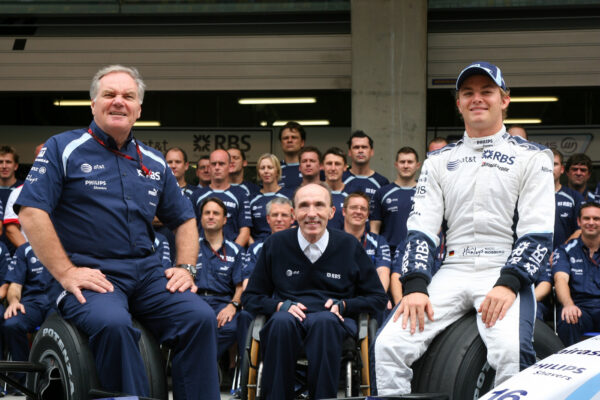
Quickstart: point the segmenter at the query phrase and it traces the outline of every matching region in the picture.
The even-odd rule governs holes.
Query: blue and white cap
[[[506,85],[503,78],[500,68],[494,65],[487,62],[482,61],[478,61],[471,64],[462,70],[459,75],[456,81],[456,90],[458,91],[465,80],[469,77],[475,75],[486,75],[490,77],[499,87],[506,91],[507,89]]]

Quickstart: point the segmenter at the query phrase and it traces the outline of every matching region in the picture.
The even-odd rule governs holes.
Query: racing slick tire
[[[31,348],[29,361],[46,365],[46,373],[28,373],[26,386],[31,390],[41,395],[41,399],[49,399],[78,400],[90,398],[90,391],[94,389],[101,389],[97,376],[93,354],[89,348],[87,336],[83,334],[72,324],[61,317],[57,314],[53,314],[43,323],[35,337]],[[150,384],[150,397],[158,399],[168,399],[168,394],[161,352],[154,337],[138,323],[134,321],[134,326],[142,331],[139,343],[140,350]]]
[[[474,399],[478,398],[493,388],[495,376],[495,370],[488,364],[486,348],[478,333],[474,312],[470,312],[457,321],[435,338],[424,355],[413,364],[414,376],[412,382],[413,393],[445,393],[449,395],[451,400]],[[558,351],[564,347],[550,327],[541,321],[536,321],[534,335],[534,347],[538,359],[542,359]]]

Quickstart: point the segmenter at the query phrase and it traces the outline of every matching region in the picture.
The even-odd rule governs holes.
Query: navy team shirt
[[[348,170],[343,173],[342,178],[345,185],[344,191],[349,194],[356,192],[362,192],[372,198],[377,190],[382,187],[389,184],[388,179],[376,172],[369,176],[354,175]]]
[[[302,181],[302,176],[299,170],[299,163],[291,163],[287,164],[282,160],[280,161],[281,167],[281,176],[278,184],[282,187],[294,190],[301,185]]]
[[[36,256],[28,242],[18,247],[16,251],[5,278],[5,282],[13,282],[22,285],[21,299],[21,303],[28,302],[34,302],[46,305],[53,305],[58,296],[62,292],[62,288]]]
[[[144,164],[151,172],[147,175],[141,169],[136,148],[136,142],[131,133],[121,151],[134,159],[130,160],[113,153],[96,141],[85,128],[58,134],[47,140],[34,162],[16,204],[41,209],[50,214],[59,238],[68,254],[78,253],[98,258],[138,258],[147,256],[155,252],[152,222],[155,214],[171,231],[194,216],[192,205],[183,195],[172,172],[160,152],[138,141]],[[110,147],[116,149],[116,142],[92,121],[90,129]]]
[[[382,222],[380,233],[387,241],[391,247],[395,249],[398,245],[406,239],[407,235],[407,220],[411,210],[416,187],[403,187],[399,186],[394,182],[377,190],[371,201],[370,219]]]
[[[197,270],[195,281],[200,293],[205,290],[218,293],[225,295],[233,295],[235,291],[235,287],[242,282],[242,271],[245,255],[241,246],[229,240],[224,240],[221,248],[217,251],[213,251],[210,245],[203,237],[199,239],[200,248],[196,266]]]
[[[589,251],[580,238],[569,241],[567,244],[559,246],[553,254],[553,260],[552,273],[553,275],[560,271],[569,274],[569,286],[572,298],[575,304],[579,307],[600,307],[600,251],[595,252],[590,258]]]
[[[196,214],[199,233],[203,236],[203,230],[201,224],[201,218],[200,207],[203,200],[212,197],[219,198],[225,204],[227,211],[227,220],[223,230],[225,238],[232,241],[236,239],[242,227],[252,227],[252,221],[251,217],[248,197],[242,187],[230,185],[229,189],[221,190],[212,189],[209,185],[199,189],[192,195],[192,201]]]
[[[583,196],[578,192],[566,186],[562,186],[560,190],[555,193],[555,220],[553,246],[554,249],[559,246],[565,243],[570,236],[579,228],[577,221],[580,207],[584,200]]]
[[[254,198],[256,195],[260,193],[260,187],[254,183],[248,181],[244,181],[240,184],[237,184],[231,183],[232,186],[237,186],[243,189],[248,197],[250,199]]]
[[[343,207],[344,201],[348,194],[344,191],[331,191],[333,203],[333,205],[335,208],[334,216],[328,221],[327,228],[332,228],[342,230],[344,230],[344,224]]]
[[[392,264],[390,248],[385,239],[380,235],[372,233],[364,233],[361,238],[360,242],[376,268],[383,267],[387,267],[391,269],[391,262]]]
[[[6,245],[2,242],[0,242],[0,285],[4,284],[6,274],[9,266],[12,260],[10,253]]]
[[[252,228],[251,235],[254,240],[264,240],[272,232],[266,218],[267,212],[266,207],[269,202],[276,197],[286,198],[292,201],[293,193],[292,189],[281,188],[278,192],[261,193],[259,192],[249,203],[252,219]]]

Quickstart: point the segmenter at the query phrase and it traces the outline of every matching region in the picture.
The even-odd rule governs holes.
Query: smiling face
[[[458,92],[457,107],[463,118],[467,134],[471,137],[478,137],[489,136],[501,130],[503,123],[503,112],[508,106],[510,102],[510,97],[506,95],[502,95],[500,89],[490,77],[482,75],[473,75],[465,80]]]
[[[356,196],[352,195],[347,201],[347,205],[343,209],[343,213],[346,225],[360,228],[364,228],[369,214],[369,203],[364,197],[360,196]]]
[[[98,93],[95,99],[92,98],[91,107],[95,122],[103,131],[112,136],[117,136],[128,135],[135,122],[141,115],[141,103],[138,94],[138,88],[134,79],[128,74],[124,72],[113,72],[106,75],[100,79],[99,84]]]
[[[308,184],[299,188],[295,195],[294,202],[295,206],[294,210],[294,214],[304,238],[313,243],[319,240],[324,233],[327,226],[327,222],[333,217],[335,211],[331,204],[331,198],[329,192],[324,187],[317,184]]]
[[[14,155],[11,153],[0,154],[0,179],[8,181],[13,179],[18,168],[18,164],[15,161]]]
[[[600,234],[600,208],[596,206],[590,206],[581,209],[581,215],[578,219],[578,223],[582,230],[582,237],[585,239],[597,239]]]

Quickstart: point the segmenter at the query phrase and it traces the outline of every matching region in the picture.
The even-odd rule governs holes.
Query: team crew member
[[[316,147],[310,146],[304,146],[299,154],[299,170],[302,176],[301,186],[311,183],[316,183],[320,182],[321,164],[321,153]]]
[[[14,205],[22,189],[22,185],[20,185],[11,192],[5,205],[4,214],[4,227],[7,238],[11,242],[15,249],[28,241],[22,229],[18,219],[18,216],[14,209]],[[36,146],[34,153],[34,159],[35,159],[43,146],[43,143]]]
[[[210,156],[210,167],[211,183],[206,187],[201,188],[195,192],[192,197],[192,202],[195,209],[198,222],[198,229],[202,235],[202,227],[200,221],[200,206],[203,200],[209,197],[218,197],[226,206],[228,211],[227,218],[227,222],[224,228],[225,238],[235,242],[244,248],[247,245],[250,238],[250,230],[252,223],[249,204],[249,200],[244,189],[236,186],[232,186],[229,182],[229,174],[230,156],[225,150],[219,149],[212,152]]]
[[[293,399],[295,364],[300,350],[304,348],[308,361],[308,383],[310,399],[336,397],[337,391],[343,338],[357,333],[356,322],[352,319],[362,312],[374,312],[385,307],[386,297],[373,265],[360,243],[352,236],[342,231],[326,228],[327,222],[333,215],[330,192],[325,184],[309,184],[297,189],[294,200],[294,212],[300,228],[288,229],[270,236],[265,242],[247,287],[242,296],[244,307],[253,314],[264,314],[271,316],[260,333],[263,362],[262,382],[266,399]]]
[[[376,269],[380,280],[386,294],[390,285],[390,279],[391,257],[389,245],[383,237],[375,233],[367,232],[366,228],[369,215],[369,198],[365,193],[357,192],[348,195],[345,200],[343,205],[344,227],[344,231],[354,236],[362,245]],[[381,324],[386,314],[386,310],[383,308],[376,312],[378,323]],[[391,301],[387,302],[387,310],[391,310]]]
[[[220,399],[216,363],[216,323],[212,309],[195,293],[197,289],[190,273],[198,255],[198,235],[192,205],[182,194],[161,153],[135,140],[131,131],[134,122],[140,117],[145,85],[136,69],[116,65],[103,68],[94,76],[90,91],[93,120],[89,127],[59,134],[48,139],[35,161],[16,204],[21,207],[19,218],[35,253],[66,291],[59,298],[58,308],[63,317],[72,322],[90,338],[90,347],[94,355],[100,384],[106,390],[140,396],[149,396],[149,384],[138,347],[139,331],[132,326],[132,316],[144,324],[160,342],[169,342],[174,352],[172,373],[174,399]],[[164,271],[153,247],[152,219],[156,215],[176,232],[177,266]]]
[[[266,205],[266,210],[267,214],[266,219],[271,233],[275,233],[290,228],[294,221],[292,201],[284,197],[273,197]],[[262,248],[265,237],[264,239],[256,240],[247,250],[242,274],[243,278],[243,288],[246,288],[248,280],[252,273],[256,264],[260,251]]]
[[[249,199],[253,198],[258,194],[260,187],[252,182],[244,180],[244,170],[248,163],[244,151],[238,148],[228,148],[227,151],[230,157],[230,162],[229,177],[231,185],[241,187],[246,193]]]
[[[0,311],[3,315],[5,310],[3,304],[3,303],[6,298],[9,284],[5,282],[5,277],[8,271],[8,268],[12,260],[10,253],[6,245],[2,242],[0,242]],[[0,354],[4,354],[3,336],[4,335],[0,334]],[[3,321],[4,320],[0,319],[0,333],[3,328]],[[0,390],[0,398],[3,392]]]
[[[211,180],[210,175],[210,160],[209,156],[205,155],[201,156],[197,163],[196,174],[199,180],[198,187],[205,187],[209,185]]]
[[[23,181],[16,179],[15,175],[19,165],[19,156],[14,148],[10,146],[1,146],[0,149],[0,241],[4,242],[12,255],[16,249],[16,248],[9,239],[3,226],[3,221],[5,217],[6,207],[8,198],[12,192],[18,187],[23,184]]]
[[[280,186],[284,187],[292,191],[299,187],[302,181],[302,176],[299,170],[299,154],[304,145],[306,138],[306,133],[303,127],[297,122],[290,121],[280,128],[279,134],[279,138],[284,158],[281,162],[281,173]]]
[[[189,164],[186,152],[182,149],[178,147],[173,147],[166,151],[165,158],[167,163],[171,169],[184,196],[190,199],[194,192],[199,187],[186,183],[185,174],[189,168]]]
[[[348,141],[349,152],[348,153],[352,161],[352,165],[350,169],[345,172],[343,178],[345,186],[345,192],[350,193],[360,191],[372,198],[377,189],[389,184],[388,179],[376,172],[370,168],[370,159],[374,156],[373,141],[365,132],[358,130],[353,133]]]
[[[14,361],[27,361],[29,357],[29,346],[27,333],[33,333],[51,313],[56,312],[55,300],[62,290],[60,286],[35,255],[28,242],[17,249],[6,276],[5,281],[10,283],[7,296],[8,306],[4,314],[4,332],[7,346]],[[18,374],[18,379],[24,384],[25,374]]]
[[[165,270],[171,268],[174,260],[171,253],[170,244],[167,238],[159,232],[155,232],[155,239],[154,243],[155,249],[155,253],[159,258],[161,264]]]
[[[279,161],[275,155],[269,153],[265,153],[259,157],[257,164],[257,174],[262,183],[262,187],[257,195],[250,202],[250,207],[252,215],[252,237],[255,243],[264,241],[271,232],[271,228],[268,222],[268,216],[267,204],[276,198],[291,199],[293,196],[293,190],[282,188],[278,183],[281,172],[281,167]]]
[[[564,171],[563,160],[562,154],[557,150],[553,149],[554,159],[554,167],[553,171],[555,192],[555,197],[556,207],[553,245],[553,249],[565,243],[569,237],[579,229],[578,223],[579,209],[581,205],[585,201],[581,193],[567,186],[561,185],[560,178]]]
[[[344,191],[345,185],[343,182],[342,177],[346,167],[346,156],[343,151],[343,150],[337,147],[332,147],[324,153],[322,164],[325,176],[325,181],[329,186],[331,190],[333,202],[335,209],[334,217],[329,220],[327,227],[343,230],[344,228],[344,218],[342,210],[343,210],[344,201],[348,194]]]
[[[198,288],[198,293],[212,308],[216,316],[218,331],[218,348],[217,353],[218,359],[237,340],[239,348],[239,354],[243,354],[243,350],[248,327],[251,321],[251,316],[246,312],[241,310],[242,276],[242,271],[244,259],[244,251],[240,246],[224,238],[223,230],[226,220],[227,209],[221,200],[215,197],[210,197],[202,202],[200,211],[204,237],[200,239],[200,249],[197,262],[197,272],[195,280]]]
[[[372,200],[371,205],[370,227],[372,232],[380,234],[384,237],[389,244],[392,251],[394,251],[398,245],[406,239],[407,232],[406,227],[406,222],[412,207],[413,198],[416,187],[416,174],[420,166],[417,153],[412,147],[404,147],[398,150],[394,164],[397,172],[397,177],[395,181],[377,190]]]
[[[552,270],[554,277],[557,298],[561,305],[560,315],[561,317],[557,324],[557,333],[565,345],[569,346],[579,341],[584,332],[600,330],[600,207],[597,203],[589,202],[581,206],[579,218],[579,224],[581,228],[581,236],[559,247],[554,253]]]
[[[496,384],[500,383],[536,361],[532,343],[535,307],[532,285],[551,252],[553,223],[554,207],[552,177],[552,153],[546,148],[507,134],[502,121],[510,99],[499,67],[485,62],[476,62],[463,69],[456,82],[457,97],[456,104],[465,124],[465,134],[461,140],[431,154],[423,166],[414,199],[414,207],[408,222],[408,237],[402,264],[403,298],[394,315],[381,329],[375,343],[376,381],[380,395],[409,393],[411,389],[411,364],[421,356],[436,335],[474,307],[478,312],[477,323],[479,332],[487,346],[488,361],[496,371]],[[447,221],[447,255],[440,270],[431,278],[435,250],[439,242],[438,234],[443,220]],[[514,242],[512,225],[514,210],[518,207],[519,217]]]

